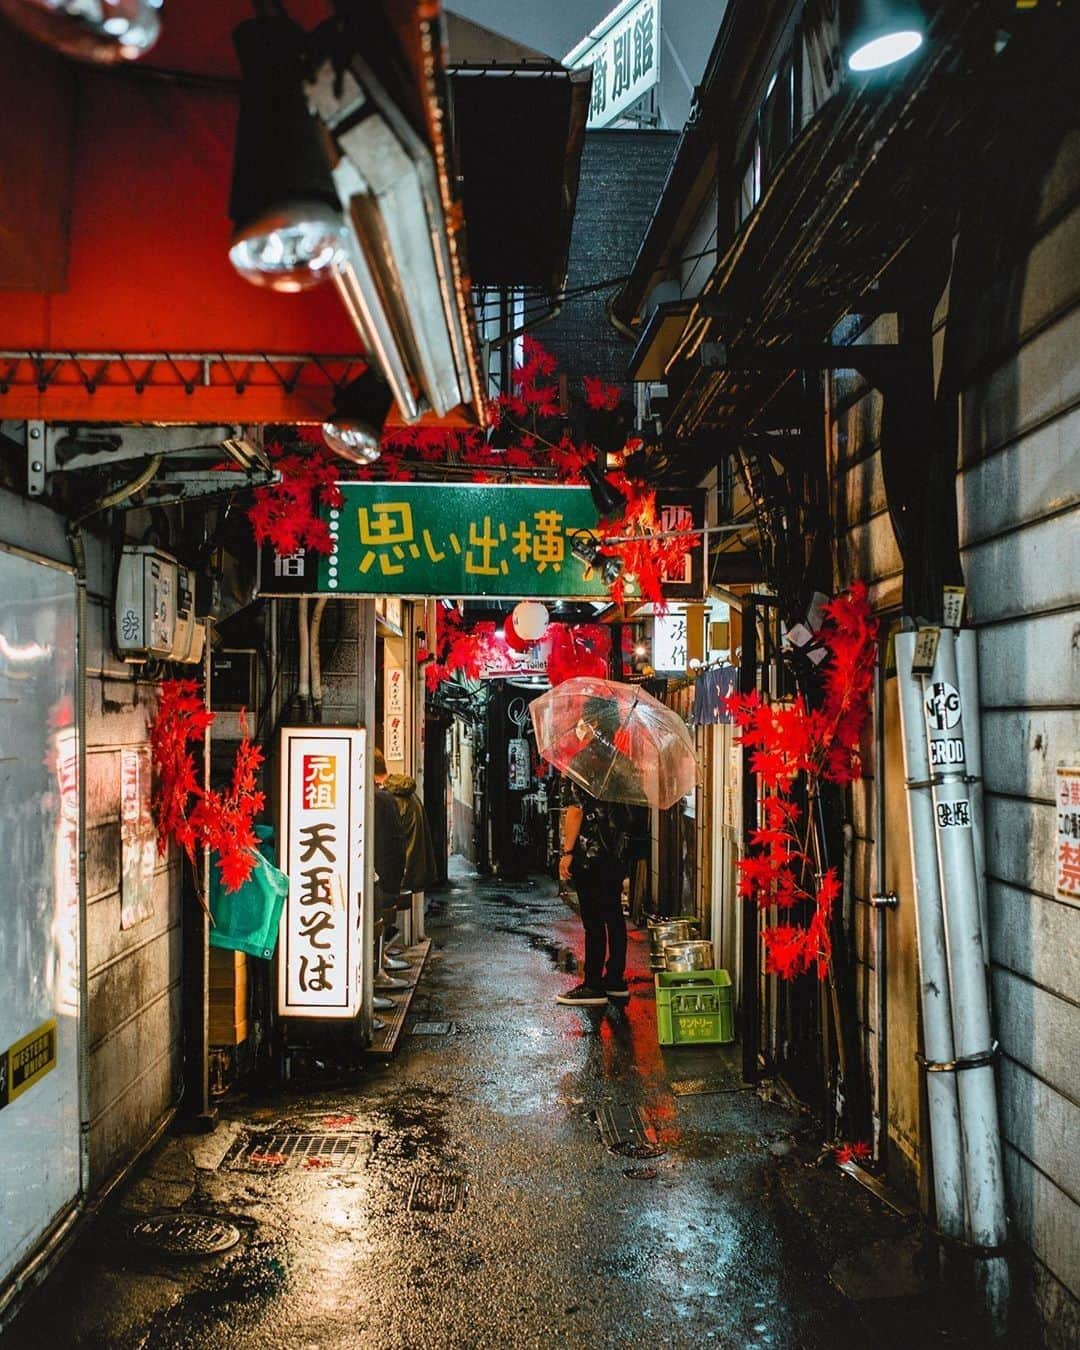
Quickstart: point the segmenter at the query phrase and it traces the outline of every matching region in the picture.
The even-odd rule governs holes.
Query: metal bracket
[[[234,425],[179,424],[162,426],[48,423],[43,420],[27,420],[25,424],[25,437],[28,495],[32,497],[44,494],[49,475],[59,471],[74,472],[89,468],[111,468],[116,465],[157,456],[170,459],[228,460],[246,475],[249,470],[260,473],[259,483],[273,482],[271,464],[263,448],[258,430]],[[157,481],[167,481],[168,475],[161,475]]]
[[[937,1073],[956,1072],[985,1067],[993,1064],[1001,1048],[996,1040],[988,1050],[960,1058],[953,1061],[941,1062],[930,1061],[918,1051],[914,1057],[927,1073]]]
[[[874,893],[870,898],[870,904],[872,908],[883,909],[885,908],[895,910],[899,904],[899,898],[896,892]]]
[[[44,494],[46,481],[46,448],[45,425],[44,420],[29,420],[26,425],[27,485],[28,495],[32,497]]]
[[[123,510],[139,506],[162,506],[225,495],[251,488],[270,485],[280,480],[280,474],[273,470],[245,472],[219,471],[205,472],[176,470],[159,473],[144,490],[143,499],[138,502],[130,501],[117,508]]]

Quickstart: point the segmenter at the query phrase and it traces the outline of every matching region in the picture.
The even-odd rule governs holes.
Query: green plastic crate
[[[734,1039],[734,1018],[730,977],[724,969],[689,973],[659,972],[654,976],[658,1038],[660,1045],[707,1044],[731,1043]]]

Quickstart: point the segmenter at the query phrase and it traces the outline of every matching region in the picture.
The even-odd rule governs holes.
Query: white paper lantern
[[[514,631],[521,640],[530,643],[538,641],[543,637],[549,622],[549,615],[545,606],[537,601],[520,601],[513,611],[511,618]]]

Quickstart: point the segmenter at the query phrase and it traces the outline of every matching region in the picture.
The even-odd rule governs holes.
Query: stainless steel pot
[[[665,948],[668,943],[687,941],[693,936],[693,929],[687,920],[666,920],[649,923],[650,963],[652,969],[665,969]]]
[[[665,947],[664,951],[666,970],[681,973],[714,969],[713,943],[704,939],[668,943]]]

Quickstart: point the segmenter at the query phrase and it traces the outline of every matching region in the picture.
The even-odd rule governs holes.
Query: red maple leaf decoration
[[[193,680],[170,680],[160,685],[157,710],[149,729],[152,761],[158,777],[150,801],[157,829],[159,853],[164,854],[172,837],[194,863],[197,846],[207,846],[217,854],[217,866],[226,891],[236,891],[250,876],[256,862],[254,820],[264,805],[264,796],[257,788],[257,773],[263,759],[262,751],[249,740],[245,712],[240,715],[242,738],[236,754],[230,786],[226,791],[203,788],[199,781],[192,747],[201,742],[215,715],[205,707],[199,683]]]
[[[801,695],[788,703],[770,702],[756,693],[731,695],[725,703],[741,730],[741,744],[752,749],[750,763],[764,790],[760,826],[750,834],[751,855],[739,861],[739,895],[754,899],[764,911],[774,906],[785,912],[806,901],[811,915],[805,924],[786,921],[765,927],[763,935],[767,970],[790,980],[814,968],[819,978],[825,977],[831,957],[830,921],[841,884],[833,867],[816,876],[810,844],[810,826],[791,794],[802,779],[809,799],[815,799],[821,780],[843,785],[859,774],[858,742],[869,714],[869,701],[877,650],[877,625],[869,606],[865,586],[858,583],[826,605],[819,639],[827,651],[821,708],[811,709]]]

